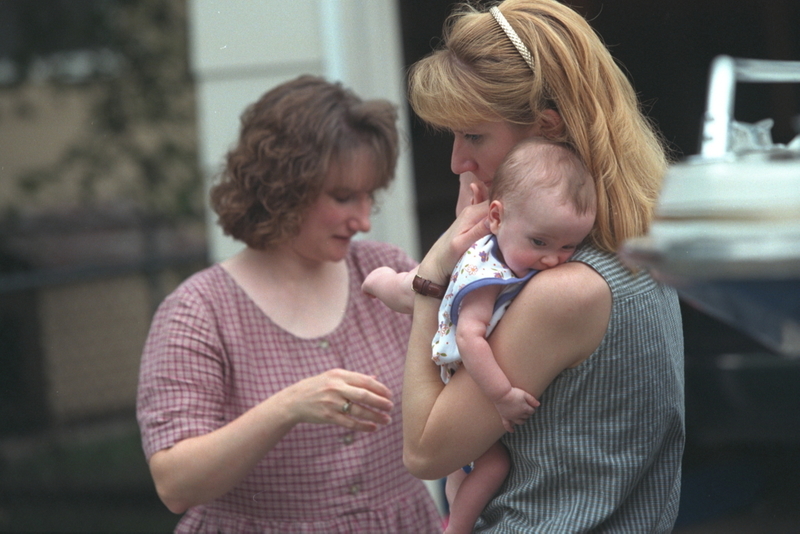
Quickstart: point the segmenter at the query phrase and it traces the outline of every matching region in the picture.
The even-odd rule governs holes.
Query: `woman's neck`
[[[290,249],[281,247],[259,250],[248,247],[229,260],[257,273],[261,276],[268,277],[278,283],[291,285],[299,282],[312,283],[325,277],[327,273],[336,271],[342,262],[336,262],[312,260],[300,256]]]
[[[248,248],[220,264],[253,301],[273,322],[294,335],[305,338],[319,337],[335,329],[343,318],[349,295],[349,280],[346,262],[311,261],[279,248],[264,250]]]

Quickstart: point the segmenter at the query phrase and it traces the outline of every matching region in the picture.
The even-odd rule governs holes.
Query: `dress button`
[[[348,434],[344,436],[343,439],[344,444],[349,445],[353,443],[354,441],[354,435],[352,434]]]
[[[358,484],[354,484],[350,486],[349,492],[351,495],[355,495],[359,493],[360,489],[360,485]]]
[[[327,349],[330,345],[329,341],[327,340],[320,340],[318,344],[319,348],[323,349]]]

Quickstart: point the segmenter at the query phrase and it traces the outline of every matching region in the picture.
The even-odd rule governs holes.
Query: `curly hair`
[[[642,112],[632,85],[599,37],[582,16],[556,0],[506,0],[497,6],[531,53],[533,68],[529,67],[492,15],[467,3],[462,4],[446,21],[442,46],[412,66],[409,75],[409,98],[412,108],[421,119],[437,128],[464,130],[480,122],[500,120],[523,126],[535,125],[544,110],[557,110],[565,125],[563,136],[553,140],[569,143],[585,163],[595,181],[597,200],[596,221],[589,240],[599,248],[613,253],[625,239],[645,234],[652,219],[661,183],[668,161],[662,137]]]
[[[309,207],[319,197],[331,166],[346,159],[358,149],[366,148],[372,153],[376,172],[373,190],[388,187],[393,177],[398,155],[397,111],[394,105],[384,100],[363,100],[340,84],[328,82],[318,77],[305,75],[275,87],[246,109],[241,117],[241,128],[238,143],[227,155],[225,167],[210,192],[210,200],[224,233],[256,249],[262,249],[284,242],[297,234]]]

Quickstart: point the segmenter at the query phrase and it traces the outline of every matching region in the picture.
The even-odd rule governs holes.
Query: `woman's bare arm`
[[[393,406],[389,389],[373,378],[362,374],[339,369],[335,369],[300,381],[282,390],[254,407],[223,427],[204,435],[186,439],[169,448],[157,452],[150,458],[149,465],[159,497],[172,512],[181,513],[193,506],[205,503],[226,493],[242,480],[263,457],[297,424],[301,422],[338,425],[358,431],[373,431],[390,421],[388,413]],[[341,412],[344,397],[354,402],[349,415]]]
[[[611,309],[611,293],[605,281],[589,266],[574,261],[540,273],[530,281],[511,305],[489,340],[495,359],[513,384],[538,398],[557,375],[566,368],[578,365],[596,349],[605,334]],[[418,296],[415,302],[413,326],[407,357],[403,393],[404,433],[404,461],[411,472],[420,478],[439,478],[474,460],[503,434],[504,428],[494,406],[467,373],[456,373],[446,387],[442,384],[435,365],[430,360],[430,340],[436,327],[436,300]],[[424,259],[420,269],[421,276],[429,270]]]

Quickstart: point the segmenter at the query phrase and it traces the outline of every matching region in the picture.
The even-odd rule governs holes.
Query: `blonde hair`
[[[448,17],[441,47],[412,66],[409,76],[409,99],[413,109],[422,120],[436,127],[455,130],[467,130],[478,122],[500,120],[523,126],[535,125],[545,110],[557,110],[565,126],[562,135],[544,135],[572,145],[594,178],[597,196],[597,220],[588,240],[599,248],[613,253],[624,240],[645,234],[651,222],[662,178],[668,163],[662,139],[642,112],[632,86],[599,37],[581,15],[554,0],[506,0],[497,6],[529,50],[533,60],[533,70],[529,67],[492,15],[465,3]]]
[[[532,137],[519,142],[507,155],[496,171],[490,193],[490,200],[501,200],[507,204],[530,198],[529,193],[544,189],[553,189],[564,204],[570,205],[577,215],[596,214],[596,193],[592,177],[579,157],[569,145],[539,137]]]

